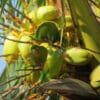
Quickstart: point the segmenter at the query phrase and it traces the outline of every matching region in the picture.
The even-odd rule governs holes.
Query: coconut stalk
[[[88,0],[68,0],[69,5],[71,10],[72,16],[75,23],[74,24],[78,26],[76,28],[80,31],[82,38],[82,39],[84,43],[85,48],[87,48],[97,52],[100,52],[100,24],[96,19],[88,2]],[[100,61],[100,53],[96,54],[98,53],[91,52],[94,56],[99,63]]]

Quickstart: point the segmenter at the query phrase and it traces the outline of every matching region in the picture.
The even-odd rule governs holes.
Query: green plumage
[[[60,41],[60,34],[56,25],[54,22],[45,22],[41,24],[38,28],[36,32],[35,37],[37,40],[45,41],[53,43],[59,41]]]
[[[59,49],[59,50],[54,51],[53,53],[48,55],[47,60],[44,67],[44,71],[48,72],[47,75],[51,78],[58,77],[60,73],[63,62],[63,51]]]

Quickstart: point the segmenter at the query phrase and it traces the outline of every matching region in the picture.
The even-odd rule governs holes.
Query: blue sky
[[[0,57],[0,75],[4,69],[6,65],[5,60],[4,59]],[[3,47],[4,46],[0,45],[0,55],[2,55]]]
[[[0,57],[0,76],[3,71],[6,65],[6,63],[4,59]],[[0,55],[4,54],[2,53],[3,49],[3,47],[4,46],[0,45]],[[17,2],[17,0],[12,0],[12,4],[15,6]],[[1,37],[0,39],[0,43],[2,41]],[[1,29],[0,31],[2,31]]]

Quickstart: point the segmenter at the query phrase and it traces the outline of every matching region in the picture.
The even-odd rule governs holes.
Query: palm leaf
[[[100,31],[100,23],[98,22],[97,21],[94,15],[93,14],[93,13],[88,3],[88,0],[80,0],[82,1],[78,0],[73,1],[75,0],[68,0],[68,2],[70,6],[71,11],[73,18],[73,19],[75,23],[73,24],[77,25],[77,29],[81,34],[85,47],[86,48],[90,49],[90,50],[98,52],[98,53],[91,52],[97,60],[99,63],[100,61],[100,43],[99,39],[100,33],[99,35]]]
[[[17,76],[24,74],[21,72],[16,71],[21,69],[20,68],[24,65],[22,64],[24,63],[20,62],[15,61],[17,62],[13,64],[9,64],[11,65],[5,67],[5,69],[0,78],[0,92],[2,92],[4,90],[9,88],[9,85],[11,87],[15,85],[19,82],[20,82],[17,78]]]
[[[52,90],[58,93],[67,97],[67,96],[70,97],[74,98],[74,97],[79,98],[81,99],[79,99],[75,99],[76,100],[88,100],[90,97],[92,100],[96,99],[94,100],[99,100],[100,98],[100,96],[97,96],[96,92],[92,89],[90,85],[80,80],[76,79],[68,78],[64,78],[66,79],[55,79],[45,83],[40,86],[40,89],[44,90],[42,91],[47,90]],[[82,99],[83,97],[85,99]],[[75,100],[73,99],[71,99],[73,100]]]
[[[4,10],[4,8],[8,0],[1,0],[0,3],[1,8],[0,17],[1,15]]]

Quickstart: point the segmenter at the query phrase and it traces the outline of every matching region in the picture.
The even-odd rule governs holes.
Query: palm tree
[[[100,43],[99,39],[100,35],[100,0],[0,0],[0,9],[1,7],[0,14],[0,37],[3,41],[0,45],[3,45],[3,53],[0,57],[4,57],[7,62],[6,67],[2,74],[0,78],[0,99],[3,100],[44,100],[48,99],[53,100],[63,100],[67,99],[72,100],[86,100],[90,99],[94,100],[100,100],[100,77],[98,77],[100,72]]]

